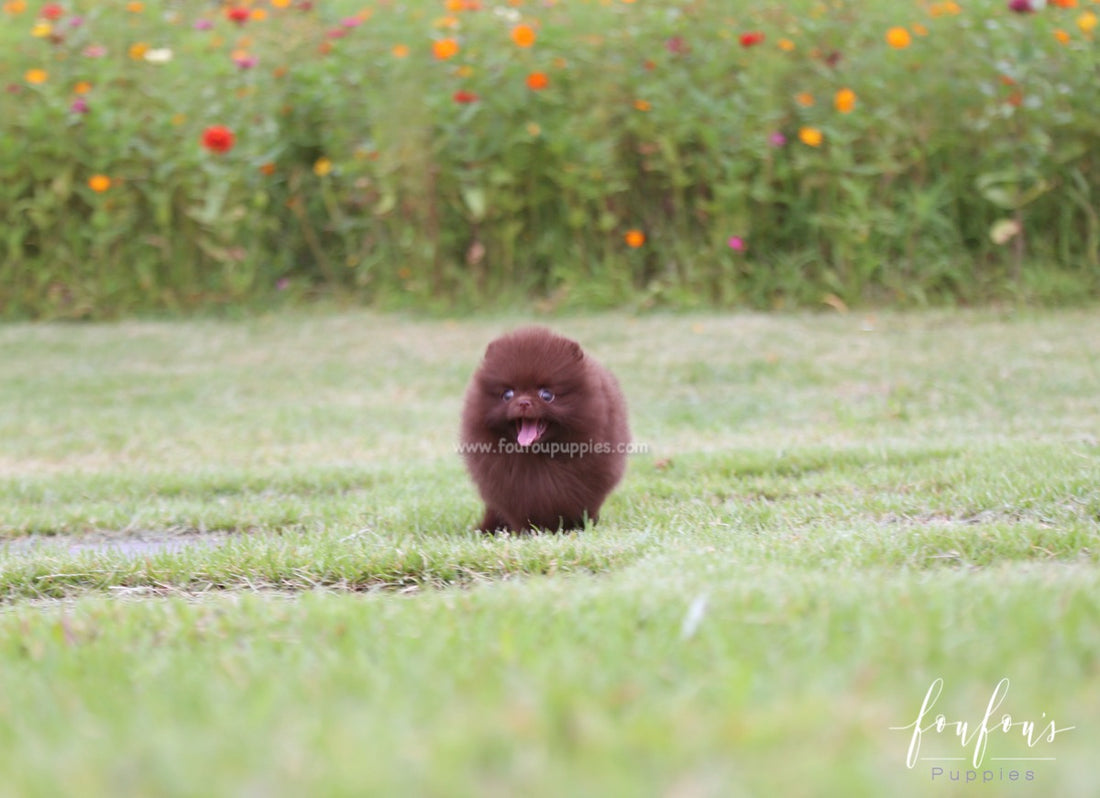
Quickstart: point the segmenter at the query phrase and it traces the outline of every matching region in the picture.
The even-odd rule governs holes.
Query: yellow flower
[[[147,43],[142,42],[138,42],[131,45],[128,49],[128,53],[131,58],[135,60],[142,60],[150,47]]]
[[[318,158],[313,166],[313,170],[316,175],[320,177],[323,177],[327,175],[332,171],[333,165],[329,158],[323,156]]]
[[[628,247],[636,249],[644,245],[646,240],[646,237],[643,231],[636,229],[632,229],[625,232],[624,239]]]
[[[1100,21],[1095,13],[1089,11],[1082,14],[1077,18],[1076,23],[1078,27],[1084,34],[1089,35],[1094,31]]]
[[[796,45],[791,39],[783,38],[778,41],[778,47],[782,50],[786,52],[790,52],[796,49]]]
[[[46,70],[38,68],[32,68],[25,72],[24,77],[27,82],[34,85],[39,85],[45,83],[48,79],[48,73]]]
[[[289,7],[292,1],[293,0],[270,0],[272,6],[280,9]]]
[[[911,37],[909,31],[903,27],[891,27],[886,34],[886,40],[889,45],[896,49],[903,49],[909,46],[911,42]]]
[[[97,174],[89,178],[88,185],[91,190],[97,193],[102,193],[106,191],[111,187],[112,181],[107,175]]]
[[[853,109],[856,103],[857,97],[854,91],[848,88],[842,88],[835,93],[834,100],[834,104],[837,111],[841,113],[850,113]]]
[[[44,38],[50,36],[53,31],[52,25],[48,21],[42,20],[38,20],[33,26],[31,30],[31,36],[38,38]]]
[[[824,138],[823,134],[819,129],[812,127],[802,127],[799,131],[799,139],[805,144],[812,147],[819,147],[822,143]]]

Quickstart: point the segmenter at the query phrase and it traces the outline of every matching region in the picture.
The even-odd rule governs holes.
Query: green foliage
[[[1012,14],[1003,3],[794,2],[731,13],[718,4],[633,2],[477,3],[253,3],[248,21],[230,21],[230,7],[159,2],[107,5],[75,0],[55,20],[10,1],[0,16],[6,86],[0,102],[0,207],[7,221],[0,242],[0,316],[90,316],[338,293],[385,305],[483,304],[539,296],[551,305],[747,305],[966,302],[1015,297],[1058,303],[1087,296],[1100,282],[1100,223],[1096,214],[1098,137],[1092,105],[1096,46],[1086,10],[1051,7],[1038,14]],[[199,140],[210,125],[227,125],[237,140],[224,154],[206,151]],[[912,30],[908,47],[893,48],[885,38],[893,25]],[[529,25],[534,42],[521,47],[510,34]],[[454,54],[433,51],[444,39],[458,45]],[[97,174],[111,181],[99,192],[88,182]],[[641,247],[628,244],[629,232],[645,234]]]

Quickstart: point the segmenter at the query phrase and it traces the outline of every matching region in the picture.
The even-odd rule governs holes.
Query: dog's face
[[[495,437],[511,441],[522,447],[561,439],[582,424],[588,396],[584,355],[578,344],[541,328],[522,330],[494,341],[488,348],[475,378],[476,412]]]

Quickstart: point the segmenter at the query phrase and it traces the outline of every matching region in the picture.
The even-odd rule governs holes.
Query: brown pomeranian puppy
[[[602,503],[624,474],[630,437],[625,400],[614,376],[591,358],[575,342],[543,328],[523,328],[492,341],[466,392],[461,431],[462,451],[469,472],[487,508],[479,529],[488,532],[502,529],[518,532],[534,529],[567,530],[583,527],[586,519],[596,522]]]

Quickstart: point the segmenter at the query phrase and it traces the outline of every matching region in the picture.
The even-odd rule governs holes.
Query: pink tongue
[[[520,422],[520,428],[517,435],[517,440],[520,446],[528,446],[538,438],[540,434],[539,426],[537,422],[533,420],[523,419]]]

